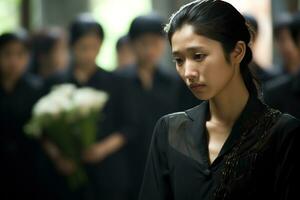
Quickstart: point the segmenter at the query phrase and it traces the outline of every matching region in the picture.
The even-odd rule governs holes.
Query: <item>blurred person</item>
[[[259,98],[260,92],[249,68],[249,64],[252,59],[252,51],[249,45],[251,38],[245,19],[232,5],[227,2],[219,0],[197,0],[183,6],[172,16],[166,29],[171,46],[173,56],[176,61],[176,68],[178,73],[192,91],[197,98],[204,100],[202,104],[186,111],[169,114],[159,119],[155,127],[143,183],[140,195],[140,200],[204,200],[212,199],[217,200],[246,200],[261,199],[284,200],[299,199],[298,185],[299,179],[299,158],[298,154],[300,122],[292,116],[271,108],[261,102]]]
[[[136,58],[136,64],[119,71],[118,74],[124,77],[128,80],[127,88],[128,88],[127,96],[129,100],[126,104],[130,109],[130,117],[138,121],[137,132],[132,134],[135,136],[135,140],[129,145],[129,151],[132,179],[132,185],[133,195],[132,199],[137,199],[138,193],[142,180],[147,155],[152,133],[152,130],[156,120],[164,114],[177,110],[178,102],[178,80],[165,69],[159,63],[165,51],[166,43],[165,35],[163,31],[163,26],[164,22],[162,18],[155,14],[150,14],[136,17],[132,22],[129,29],[129,36],[132,48]]]
[[[244,14],[244,16],[248,24],[251,28],[251,43],[250,45],[253,51],[256,45],[259,32],[259,25],[257,21],[253,16],[248,14]],[[250,68],[252,71],[262,83],[264,83],[269,80],[273,78],[272,74],[266,70],[261,66],[254,60],[250,63]]]
[[[31,38],[31,50],[32,48],[31,65],[29,71],[34,74],[42,78],[42,79],[46,79],[56,73],[62,71],[66,70],[69,63],[69,56],[67,44],[67,38],[65,33],[61,30],[52,28],[53,29],[47,29],[39,31],[33,34]]]
[[[96,58],[101,48],[104,38],[104,32],[102,26],[88,15],[84,14],[79,16],[71,25],[70,30],[70,44],[72,59],[70,70],[65,73],[50,78],[47,82],[48,89],[53,85],[60,83],[72,83],[79,87],[90,87],[107,92],[109,96],[109,100],[104,111],[104,118],[100,125],[98,133],[98,142],[82,153],[82,159],[86,166],[87,172],[89,177],[90,183],[87,187],[77,193],[70,194],[69,199],[86,199],[126,200],[128,195],[129,179],[127,162],[127,158],[124,154],[124,148],[129,137],[126,125],[130,124],[126,118],[124,111],[125,107],[120,99],[124,99],[123,94],[123,84],[122,79],[96,65]],[[49,141],[46,146],[46,151],[55,164],[59,172],[64,175],[68,175],[74,171],[74,165],[71,160],[68,160],[62,156],[57,148],[54,154],[52,150],[55,146]]]
[[[282,72],[280,72],[284,75],[293,74],[299,70],[300,66],[300,50],[297,46],[292,37],[291,31],[292,21],[292,16],[283,13],[275,23],[274,28],[274,35],[276,48],[277,48],[282,60],[281,68]]]
[[[300,103],[299,105],[300,99],[300,63],[296,61],[299,60],[300,56],[300,13],[296,13],[293,17],[292,21],[290,25],[290,28],[293,44],[288,45],[289,40],[284,44],[291,47],[286,49],[292,49],[289,51],[285,50],[291,54],[287,57],[291,60],[289,64],[294,64],[287,68],[288,74],[279,77],[267,83],[264,96],[266,103],[283,112],[290,113],[300,119]],[[292,50],[295,46],[297,50]],[[287,31],[283,34],[289,34]],[[291,37],[286,35],[285,35],[285,37]],[[295,61],[292,61],[293,57]]]
[[[32,107],[41,95],[41,82],[36,78],[25,73],[29,60],[29,50],[27,37],[25,33],[4,33],[0,35],[0,123],[1,132],[0,137],[0,157],[1,161],[0,170],[0,178],[1,186],[0,199],[4,200],[25,198],[26,199],[39,199],[38,196],[39,189],[36,177],[36,156],[37,144],[26,135],[23,130],[25,125],[30,119]]]
[[[118,64],[117,65],[117,70],[118,70],[131,65],[135,63],[135,57],[131,47],[130,41],[128,35],[126,35],[119,38],[116,45],[117,57]]]

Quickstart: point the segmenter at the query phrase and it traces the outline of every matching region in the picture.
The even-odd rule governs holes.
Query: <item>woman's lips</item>
[[[206,87],[206,85],[201,83],[197,84],[193,84],[189,85],[189,88],[193,90],[205,88],[203,87]]]

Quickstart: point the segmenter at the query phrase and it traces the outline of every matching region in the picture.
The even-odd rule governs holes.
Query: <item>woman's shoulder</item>
[[[193,121],[196,119],[201,121],[201,117],[202,119],[205,115],[206,116],[207,109],[207,105],[208,105],[207,101],[203,101],[198,105],[184,111],[168,114],[162,117],[158,120],[158,123],[165,123],[169,126],[172,125],[177,124],[177,125],[187,121]]]
[[[204,117],[206,113],[206,103],[201,103],[200,105],[184,111],[168,114],[160,118],[157,122],[155,127],[153,136],[153,140],[161,150],[164,151],[168,145],[172,146],[179,141],[182,141],[183,137],[184,137],[185,133],[190,132],[192,128],[198,127],[199,123],[201,123],[201,117],[204,121],[203,115]]]
[[[287,113],[283,114],[282,114],[280,118],[278,120],[274,126],[274,127],[278,133],[285,133],[283,134],[294,132],[297,130],[298,131],[300,131],[300,120],[289,114],[285,114]]]
[[[272,132],[273,138],[275,137],[276,142],[278,146],[277,147],[281,149],[281,148],[285,148],[291,144],[295,144],[300,145],[300,140],[299,136],[300,132],[300,120],[296,118],[289,114],[282,114],[276,122],[272,128],[271,134]]]

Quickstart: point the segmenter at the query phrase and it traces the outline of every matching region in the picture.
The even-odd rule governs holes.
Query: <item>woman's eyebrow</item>
[[[188,47],[186,50],[191,52],[198,51],[205,51],[205,48],[202,46],[190,46],[192,47]]]
[[[188,47],[185,49],[184,50],[184,51],[189,52],[202,51],[206,51],[206,48],[205,47],[196,45],[197,46],[192,46]],[[180,50],[174,50],[173,52],[172,50],[172,55],[175,56],[180,55]]]
[[[178,51],[172,51],[172,55],[175,56],[181,55],[180,54],[180,52]]]

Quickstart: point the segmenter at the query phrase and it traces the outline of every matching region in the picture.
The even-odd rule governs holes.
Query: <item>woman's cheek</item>
[[[176,66],[176,70],[179,76],[180,76],[182,80],[186,82],[184,75],[184,69],[181,67]]]

